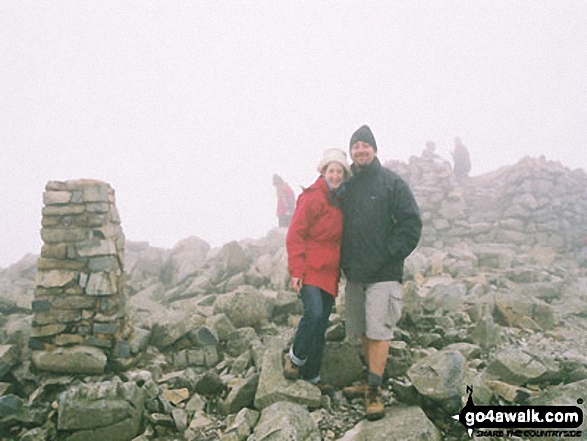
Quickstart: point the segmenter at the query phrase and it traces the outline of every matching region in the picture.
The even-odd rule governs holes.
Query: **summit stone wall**
[[[436,155],[432,157],[411,157],[408,163],[393,161],[386,162],[385,166],[395,171],[409,183],[421,210],[424,227],[421,245],[437,247],[450,246],[463,242],[474,244],[490,244],[550,247],[560,252],[576,250],[583,246],[583,241],[587,236],[587,175],[583,169],[571,170],[558,162],[539,158],[524,157],[515,165],[503,167],[491,173],[459,180],[455,176],[449,162]]]

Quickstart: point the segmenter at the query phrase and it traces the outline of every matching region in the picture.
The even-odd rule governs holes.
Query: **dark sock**
[[[375,374],[369,371],[367,377],[367,382],[368,386],[376,386],[380,387],[382,383],[382,377]]]

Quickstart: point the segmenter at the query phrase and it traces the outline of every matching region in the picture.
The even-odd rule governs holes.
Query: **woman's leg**
[[[310,352],[302,372],[302,378],[314,382],[318,382],[322,362],[325,343],[325,333],[329,323],[329,318],[334,302],[334,297],[321,289],[321,295],[322,305],[319,323],[314,336],[314,342],[311,353]]]
[[[308,359],[309,354],[313,352],[316,335],[321,325],[323,313],[323,297],[321,291],[318,287],[311,285],[304,285],[301,290],[300,294],[303,305],[303,314],[298,327],[290,353],[291,358],[294,363],[299,366],[305,365]]]

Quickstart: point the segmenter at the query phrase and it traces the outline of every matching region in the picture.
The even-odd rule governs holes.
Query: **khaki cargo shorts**
[[[351,282],[347,282],[345,293],[345,308],[346,330],[347,335],[358,337],[365,335],[371,340],[391,340],[393,333],[393,328],[401,318],[402,310],[402,288],[400,283],[395,281],[388,281],[370,284]]]

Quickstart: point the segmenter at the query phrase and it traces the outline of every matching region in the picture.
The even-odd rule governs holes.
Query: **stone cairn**
[[[491,244],[551,247],[560,252],[580,249],[587,234],[587,199],[584,194],[587,183],[587,174],[581,169],[571,171],[560,163],[542,158],[523,158],[513,166],[507,166],[487,174],[458,181],[447,161],[439,157],[429,158],[412,156],[407,164],[396,161],[388,161],[384,165],[396,172],[410,184],[421,210],[424,228],[420,245],[441,248],[467,242],[481,246]]]
[[[34,300],[32,304],[34,315],[29,343],[33,363],[38,370],[64,373],[101,374],[108,363],[114,368],[130,364],[132,358],[130,340],[133,333],[127,312],[124,264],[124,246],[125,240],[115,202],[114,190],[106,183],[94,180],[77,180],[65,182],[48,181],[43,198],[42,223],[41,236],[44,243],[39,261]]]

